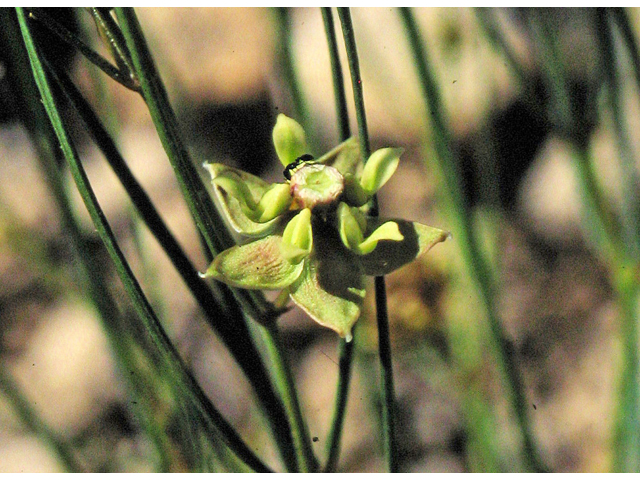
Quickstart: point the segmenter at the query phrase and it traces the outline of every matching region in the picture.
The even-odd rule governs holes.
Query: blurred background
[[[456,152],[463,167],[465,201],[474,212],[474,228],[497,276],[496,306],[524,384],[529,417],[541,459],[553,471],[603,471],[611,469],[613,432],[620,365],[620,327],[608,266],[584,232],[581,216],[582,203],[574,166],[576,144],[589,146],[600,186],[615,212],[624,200],[616,134],[605,89],[594,9],[414,9],[439,85]],[[76,281],[69,245],[15,99],[9,65],[0,46],[0,364],[8,377],[0,394],[0,471],[56,472],[64,469],[53,450],[24,422],[7,395],[9,385],[19,388],[44,423],[72,446],[82,467],[90,471],[151,471],[155,466],[136,414],[98,318]],[[287,82],[281,26],[289,24],[293,58],[316,155],[339,143],[327,45],[320,9],[177,9],[136,9],[196,164],[206,161],[232,164],[272,181],[281,181],[282,169],[272,148],[271,131],[279,112],[296,118],[296,105]],[[396,384],[400,466],[403,471],[519,470],[518,455],[521,443],[494,363],[482,305],[461,261],[454,230],[452,238],[417,261],[386,277]],[[433,134],[404,30],[395,9],[354,8],[352,12],[372,147],[396,146],[406,148],[397,172],[379,195],[382,216],[396,216],[451,230],[442,198],[442,179],[434,163]],[[99,152],[78,127],[77,146],[98,198],[132,266],[184,358],[210,398],[260,456],[275,466],[279,462],[249,385],[204,321],[198,308],[162,250],[134,214],[127,196]],[[200,272],[207,268],[199,238],[141,97],[106,78],[98,91],[92,67],[69,47],[51,40],[49,46],[117,137],[123,156]],[[314,446],[321,458],[333,407],[338,369],[337,337],[294,308],[280,320]],[[382,471],[375,316],[372,300],[360,321],[340,465],[340,471]],[[552,36],[564,66],[571,107],[570,122],[554,101],[554,92],[532,17],[539,19]],[[640,98],[630,58],[619,57],[619,91],[629,132],[639,129]],[[83,10],[47,9],[59,22],[97,42],[95,27]],[[484,420],[496,431],[499,466],[484,462],[472,434]],[[338,34],[353,133],[357,131],[343,42]],[[488,31],[493,28],[503,35],[520,70],[516,72]],[[113,268],[96,234],[92,252],[107,271]],[[125,313],[132,310],[114,272],[112,288]],[[77,193],[73,194],[89,235],[94,229]],[[640,13],[626,10],[637,39]],[[638,135],[630,136],[632,152],[638,152]]]

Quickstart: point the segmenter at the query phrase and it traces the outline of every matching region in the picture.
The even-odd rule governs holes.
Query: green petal
[[[385,240],[397,242],[402,241],[404,238],[400,232],[397,222],[389,221],[379,227],[363,241],[362,241],[358,247],[358,254],[365,255],[371,253],[377,246],[380,241]]]
[[[284,258],[281,253],[282,237],[276,235],[272,235],[244,245],[231,247],[218,255],[202,277],[211,277],[228,285],[248,289],[256,289],[277,290],[286,288],[299,278],[304,263],[294,264]]]
[[[384,148],[376,151],[370,156],[364,167],[361,178],[361,185],[364,191],[369,195],[375,194],[391,177],[397,168],[399,162],[399,158],[403,151],[401,148]]]
[[[282,247],[281,251],[284,257],[293,263],[299,263],[305,257],[309,255],[312,249],[313,243],[311,220],[311,209],[305,208],[289,221],[283,233]]]
[[[279,114],[272,133],[274,145],[278,156],[281,162],[285,167],[304,154],[308,153],[306,141],[306,136],[303,128],[299,123],[283,114]]]
[[[291,288],[291,299],[316,322],[337,332],[340,336],[350,339],[352,328],[360,315],[365,293],[362,271],[354,261],[354,256],[340,246],[338,238],[336,243],[328,242],[316,242],[315,253],[304,264],[304,270],[299,278]]]
[[[238,169],[221,164],[213,163],[205,163],[204,167],[210,172],[214,186],[214,198],[219,207],[233,230],[240,234],[252,237],[262,237],[272,232],[277,225],[278,218],[269,221],[260,223],[252,220],[245,212],[248,206],[233,195],[216,185],[214,179],[221,177],[239,177],[243,186],[238,188],[246,188],[250,196],[254,206],[256,205],[255,198],[262,199],[267,191],[271,188],[271,184],[264,181],[258,177]]]
[[[366,275],[375,276],[385,275],[412,261],[429,250],[434,245],[447,239],[449,233],[442,230],[415,222],[409,222],[404,220],[392,219],[397,225],[400,233],[404,239],[400,241],[379,241],[378,246],[369,254],[356,257]],[[379,225],[386,223],[386,220],[369,218],[368,223],[370,229],[377,229]]]

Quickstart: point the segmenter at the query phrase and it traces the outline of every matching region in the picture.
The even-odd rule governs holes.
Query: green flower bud
[[[311,209],[305,208],[298,214],[289,221],[283,233],[283,239],[281,249],[281,253],[286,259],[295,264],[301,261],[310,254],[313,246],[313,240],[311,222]]]
[[[345,182],[344,197],[347,203],[352,206],[358,207],[362,206],[367,203],[370,197],[364,190],[361,185],[353,175],[349,173],[345,175]]]
[[[335,202],[342,193],[344,189],[344,178],[338,170],[330,166],[318,164],[306,164],[299,168],[291,177],[290,183],[293,196],[299,205],[304,208],[313,208],[319,205],[327,205]]]
[[[397,223],[392,221],[386,222],[375,230],[370,236],[365,239],[363,232],[365,230],[366,222],[363,226],[364,217],[356,208],[352,208],[342,202],[338,208],[337,212],[339,228],[339,234],[344,245],[351,250],[360,255],[366,255],[372,252],[377,246],[379,241],[383,240],[396,241],[401,241],[405,238],[400,232]]]
[[[289,184],[273,184],[265,191],[258,203],[256,203],[252,193],[246,183],[239,175],[232,171],[224,171],[212,180],[214,185],[224,190],[230,195],[237,199],[244,214],[251,220],[257,223],[265,223],[288,211],[292,201],[290,190]]]
[[[299,123],[283,114],[279,114],[272,133],[274,145],[278,156],[282,164],[286,166],[292,163],[299,157],[308,152],[305,133],[303,128]]]
[[[369,158],[364,167],[360,182],[363,189],[370,197],[374,194],[388,181],[395,171],[399,162],[399,158],[403,151],[401,148],[383,148],[373,153]]]
[[[271,186],[264,194],[257,205],[256,214],[259,215],[254,221],[261,223],[267,222],[279,216],[289,210],[292,202],[292,198],[289,184],[280,184],[278,183]]]

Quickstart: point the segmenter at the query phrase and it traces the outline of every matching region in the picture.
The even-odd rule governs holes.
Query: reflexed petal
[[[293,264],[282,256],[281,251],[282,237],[275,235],[271,235],[265,238],[244,245],[231,247],[218,255],[202,277],[211,277],[228,285],[248,289],[257,289],[276,290],[283,289],[292,284],[301,274],[304,262]]]
[[[305,267],[299,279],[291,288],[291,297],[295,304],[305,311],[314,321],[337,332],[340,336],[350,339],[352,327],[360,316],[362,306],[366,291],[363,284],[363,279],[360,269],[347,258],[338,253],[327,256],[314,256],[304,263]]]
[[[234,231],[244,235],[256,237],[262,237],[273,231],[278,222],[277,218],[270,221],[261,223],[255,222],[248,217],[243,209],[247,208],[234,196],[214,184],[214,197],[225,217]],[[221,164],[211,163],[205,163],[204,166],[211,174],[212,180],[220,176],[235,176],[240,178],[243,184],[249,191],[253,200],[262,198],[271,185],[258,177],[238,169]]]
[[[393,219],[398,226],[399,232],[404,238],[400,241],[380,241],[375,249],[369,254],[357,257],[357,260],[363,268],[366,275],[376,276],[385,275],[412,261],[427,251],[436,244],[445,240],[449,236],[448,232],[415,222]],[[375,229],[387,220],[368,218],[369,229]]]
[[[308,153],[306,141],[306,136],[303,128],[299,123],[283,114],[279,114],[272,133],[274,145],[278,156],[281,162],[285,167],[304,154]]]
[[[397,168],[399,162],[399,158],[403,151],[401,148],[384,148],[376,151],[370,156],[364,167],[361,178],[361,182],[362,187],[367,194],[372,195],[376,193],[391,177]]]
[[[385,240],[397,242],[402,241],[404,238],[399,230],[398,224],[390,220],[379,227],[368,237],[364,241],[360,243],[358,253],[365,255],[371,253],[377,246],[379,241]]]

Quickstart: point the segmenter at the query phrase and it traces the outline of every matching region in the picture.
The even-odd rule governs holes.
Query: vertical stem
[[[281,392],[292,429],[299,467],[303,473],[316,472],[317,464],[310,441],[308,430],[301,409],[298,397],[294,385],[293,375],[276,325],[271,325],[263,329],[265,342],[273,362],[276,381],[280,388]]]
[[[386,290],[384,277],[375,277],[375,297],[379,344],[379,354],[381,366],[381,373],[383,408],[382,414],[383,424],[383,437],[386,459],[388,468],[391,473],[398,471],[398,460],[395,433],[395,423],[394,418],[395,398],[392,363],[388,316],[386,298]],[[370,148],[364,103],[362,80],[360,73],[355,37],[349,8],[340,7],[338,13],[341,23],[350,70],[357,118],[359,137],[362,154],[366,161],[370,155]],[[377,216],[379,211],[376,197],[374,195],[370,215]]]
[[[527,403],[518,369],[515,362],[511,345],[504,332],[497,313],[494,280],[474,236],[470,210],[463,200],[459,160],[454,156],[451,147],[451,136],[447,127],[437,84],[429,65],[423,42],[410,9],[402,7],[400,14],[404,24],[421,84],[425,103],[431,115],[430,120],[433,126],[438,163],[443,175],[453,215],[450,220],[453,224],[454,236],[459,242],[464,259],[479,292],[487,312],[490,332],[496,347],[497,361],[504,375],[508,396],[524,441],[524,460],[528,469],[539,471],[544,471],[536,450],[527,413]]]
[[[141,84],[144,99],[148,107],[162,143],[167,153],[192,215],[210,250],[217,253],[233,243],[224,226],[224,222],[216,209],[210,196],[197,173],[179,133],[179,128],[165,89],[147,45],[135,12],[129,8],[116,8],[116,13],[127,44],[136,73]],[[289,422],[281,402],[275,393],[258,352],[250,336],[243,315],[238,315],[233,322],[215,322],[216,329],[256,391],[258,398],[265,410],[283,459],[289,470],[293,471],[297,469]],[[241,291],[237,293],[240,299],[251,300],[247,291]],[[242,306],[248,309],[252,302],[244,301]],[[234,298],[227,296],[231,303]],[[223,292],[229,289],[221,287]]]
[[[337,388],[331,425],[326,445],[327,455],[327,461],[324,471],[329,472],[336,471],[339,459],[341,440],[344,423],[353,359],[353,354],[357,337],[355,335],[349,343],[344,339],[339,339],[339,371]],[[351,136],[343,75],[338,50],[334,22],[331,7],[322,7],[321,11],[328,45],[332,76],[339,136],[341,142],[346,140]]]
[[[280,7],[275,9],[278,25],[279,41],[281,50],[280,61],[283,70],[284,78],[289,88],[291,95],[295,112],[295,116],[304,126],[308,136],[311,141],[311,145],[315,145],[317,138],[311,115],[309,115],[309,109],[301,89],[301,85],[299,81],[296,73],[292,43],[290,15],[290,11],[288,7]]]
[[[342,69],[339,56],[334,23],[331,7],[322,7],[321,10],[329,51],[329,55],[331,67],[337,121],[340,141],[344,141],[351,136],[344,84]]]

